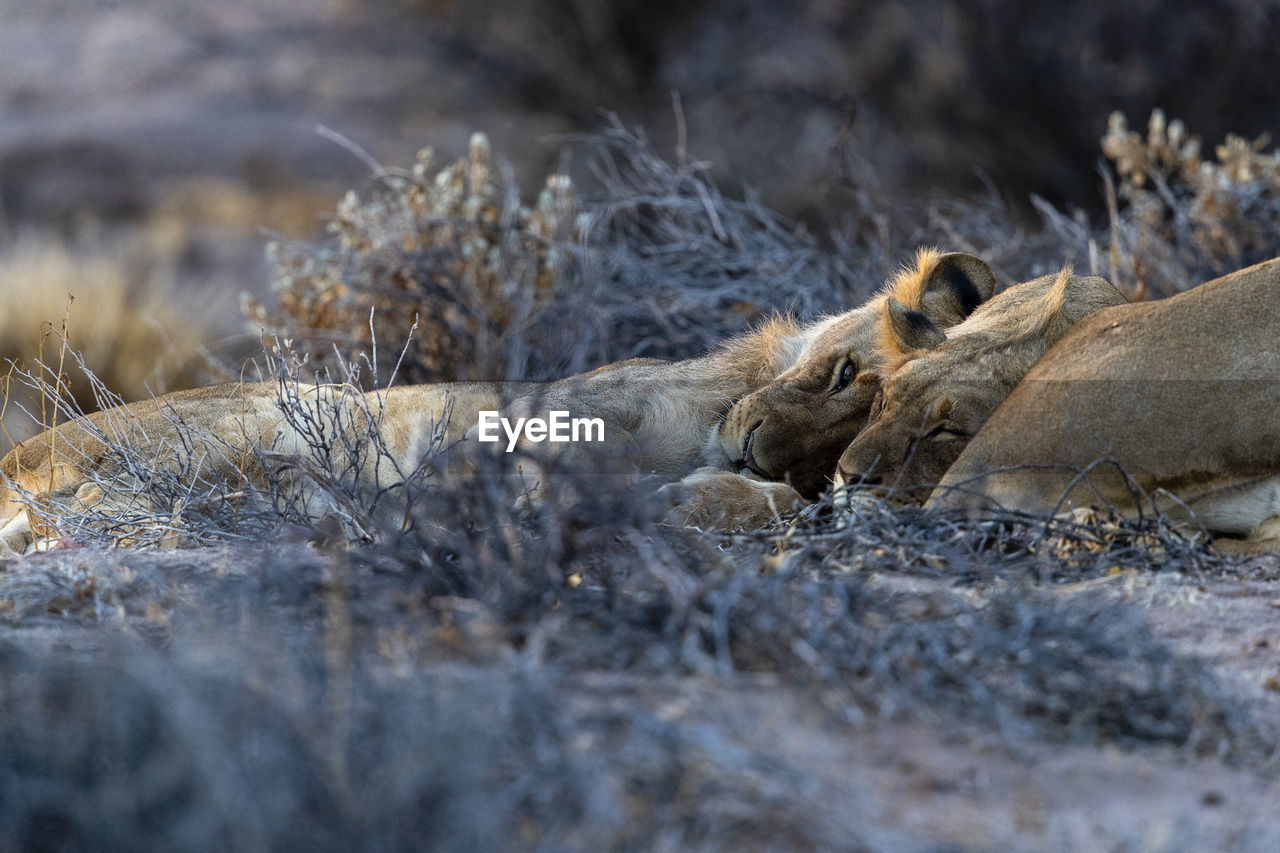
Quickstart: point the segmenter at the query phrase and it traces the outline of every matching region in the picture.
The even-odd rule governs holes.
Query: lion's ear
[[[996,280],[989,266],[979,258],[965,253],[954,252],[937,256],[923,273],[923,282],[920,311],[934,325],[947,328],[962,321],[994,294]]]
[[[945,334],[926,316],[922,313],[908,308],[896,299],[888,298],[887,306],[888,330],[892,339],[889,344],[900,353],[905,354],[912,351],[932,349],[945,341]]]

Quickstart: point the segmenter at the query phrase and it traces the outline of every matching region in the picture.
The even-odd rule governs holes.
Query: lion
[[[707,465],[664,491],[673,505],[669,517],[679,522],[728,528],[758,527],[798,504],[811,500],[827,489],[839,455],[865,424],[887,370],[879,331],[880,319],[891,304],[908,311],[937,331],[960,323],[993,295],[996,280],[987,263],[972,255],[921,248],[911,264],[905,266],[865,305],[815,324],[807,332],[806,344],[789,368],[767,384],[740,399],[711,431],[704,453]]]
[[[358,432],[376,415],[379,440],[392,462],[356,472],[382,486],[413,470],[432,449],[476,442],[479,412],[496,410],[512,417],[542,415],[561,409],[603,420],[607,440],[600,445],[574,447],[579,454],[608,462],[615,473],[647,473],[672,482],[693,471],[704,459],[707,437],[740,400],[811,359],[815,343],[835,341],[840,329],[852,330],[840,343],[842,353],[857,365],[873,363],[868,306],[806,325],[787,317],[776,317],[696,358],[678,362],[637,359],[606,365],[591,372],[550,383],[452,383],[398,387],[362,394],[344,385],[298,385],[293,391],[295,402],[315,420],[324,401],[341,406],[346,429]],[[62,424],[16,446],[0,463],[0,555],[30,550],[55,542],[59,515],[70,515],[103,494],[97,483],[121,472],[121,454],[111,450],[125,436],[154,463],[210,484],[262,483],[267,475],[261,465],[263,453],[278,459],[305,456],[309,439],[281,405],[279,384],[235,383],[184,391],[116,407]],[[977,259],[925,251],[917,262],[918,276],[891,283],[889,290],[941,324],[952,322],[961,305],[981,297],[966,290],[963,269],[986,269]],[[348,435],[335,449],[351,453],[359,435]],[[543,446],[540,458],[554,457],[556,448]]]
[[[450,428],[450,412],[497,406],[520,390],[516,383],[457,383],[389,389],[364,395],[345,385],[279,384],[275,382],[231,382],[191,389],[105,409],[70,421],[17,444],[0,463],[0,556],[10,556],[57,542],[58,520],[101,502],[105,495],[138,495],[137,482],[152,468],[166,468],[193,487],[232,487],[245,481],[260,486],[268,479],[263,458],[300,459],[317,438],[305,424],[345,425],[349,440],[334,440],[334,455],[350,454],[370,418],[378,419],[384,441],[403,459],[423,455],[429,442],[455,441],[463,435],[462,421]],[[286,415],[282,394],[292,397],[292,416]],[[130,508],[151,510],[134,502]]]
[[[552,383],[446,383],[392,388],[363,394],[345,386],[297,386],[293,397],[318,420],[322,401],[343,406],[345,428],[360,433],[373,415],[389,465],[353,463],[358,477],[387,488],[434,450],[479,442],[477,420],[481,411],[498,411],[512,419],[546,415],[559,409],[600,419],[604,424],[604,443],[533,447],[521,440],[519,449],[535,456],[531,470],[542,474],[539,462],[590,461],[620,475],[651,474],[670,483],[692,473],[691,486],[706,478],[696,470],[707,454],[707,433],[732,434],[735,404],[781,379],[780,387],[808,388],[815,370],[831,370],[832,351],[840,351],[836,382],[847,372],[851,379],[831,394],[852,401],[855,419],[866,406],[864,388],[877,363],[873,335],[875,307],[892,295],[942,326],[953,323],[990,293],[994,283],[986,265],[974,257],[927,250],[868,305],[808,325],[780,315],[694,359],[672,362],[644,359],[627,360]],[[137,402],[68,422],[18,445],[0,464],[7,491],[0,491],[0,553],[24,551],[56,542],[56,516],[73,514],[89,500],[101,500],[96,483],[119,471],[119,453],[110,453],[113,436],[123,431],[143,438],[154,463],[212,483],[266,482],[261,456],[287,461],[305,457],[309,440],[281,403],[277,383],[230,383]],[[727,500],[728,505],[756,507],[771,488],[791,489],[784,483],[753,483],[732,473],[740,493],[727,492],[726,480],[718,480],[711,500]],[[771,473],[803,483],[809,456],[799,455]],[[356,434],[334,444],[339,452],[358,456]],[[772,431],[766,429],[760,447],[773,447]]]
[[[1090,316],[1067,334],[1027,375],[950,468],[930,503],[931,507],[976,509],[995,505],[1045,515],[1072,508],[1114,507],[1130,518],[1151,507],[1210,532],[1224,551],[1280,551],[1280,344],[1280,258],[1229,274],[1161,301],[1111,307]]]
[[[0,557],[45,548],[58,542],[59,520],[72,517],[108,496],[138,494],[149,469],[165,469],[197,492],[238,491],[241,483],[261,489],[284,469],[308,496],[319,494],[304,483],[317,441],[327,442],[330,468],[353,478],[362,489],[389,488],[429,460],[447,474],[467,473],[465,450],[471,444],[484,451],[473,435],[481,412],[552,411],[562,407],[591,412],[610,422],[601,444],[591,449],[600,459],[626,458],[626,471],[649,470],[675,479],[695,467],[705,429],[716,417],[714,402],[704,414],[693,404],[699,390],[716,399],[753,380],[752,370],[769,370],[770,347],[783,347],[786,336],[781,323],[769,323],[754,333],[728,343],[710,355],[677,364],[635,360],[605,366],[591,373],[552,383],[476,382],[404,386],[364,393],[349,385],[237,382],[182,391],[114,407],[63,423],[15,446],[0,463]],[[104,504],[99,508],[150,510],[135,502],[127,507]],[[307,514],[318,518],[326,508],[307,505]],[[376,430],[377,450],[369,449],[371,430]],[[673,391],[670,381],[685,384]]]
[[[966,320],[944,333],[923,317],[900,304],[888,303],[880,328],[888,368],[892,371],[876,398],[868,423],[841,454],[836,468],[835,487],[846,496],[856,487],[868,488],[905,502],[923,502],[980,428],[1038,360],[1078,322],[1101,309],[1126,304],[1126,300],[1106,279],[1096,276],[1077,277],[1068,269],[1011,287],[984,304]]]

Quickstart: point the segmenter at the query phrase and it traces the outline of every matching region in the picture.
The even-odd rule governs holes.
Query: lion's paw
[[[788,484],[753,480],[735,473],[713,468],[699,468],[679,482],[666,485],[657,491],[657,499],[665,508],[664,519],[670,523],[700,527],[705,529],[738,530],[762,527],[803,502],[802,498]]]

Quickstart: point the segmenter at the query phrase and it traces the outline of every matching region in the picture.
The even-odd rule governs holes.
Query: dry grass
[[[0,363],[38,372],[37,365],[68,362],[64,348],[76,351],[89,371],[117,396],[129,401],[240,375],[240,360],[259,351],[258,337],[227,335],[237,325],[219,281],[184,265],[199,264],[207,243],[258,245],[262,228],[294,239],[314,236],[321,228],[320,210],[332,202],[332,194],[291,186],[275,186],[263,193],[229,181],[208,179],[166,184],[154,209],[138,223],[107,228],[86,224],[70,236],[50,231],[23,231],[0,244]],[[14,382],[3,422],[12,440],[21,440],[42,428],[39,395],[22,391]],[[68,371],[67,378],[77,409],[91,412],[96,405],[93,383],[81,371]]]
[[[267,179],[265,187],[247,188],[244,183],[214,178],[201,178],[173,182],[165,187],[162,195],[146,226],[154,228],[163,223],[185,232],[183,239],[190,240],[190,232],[197,230],[224,230],[245,234],[256,234],[265,229],[290,239],[310,239],[323,231],[323,211],[332,207],[336,194],[326,190],[288,183],[279,184]]]
[[[1014,763],[1048,743],[1141,753],[1162,767],[1207,754],[1256,770],[1274,760],[1274,704],[1153,633],[1135,604],[1104,568],[1119,559],[1141,578],[1155,571],[1120,540],[1072,566],[1037,547],[1039,524],[1006,522],[1003,528],[941,524],[885,507],[848,529],[824,524],[719,542],[685,531],[651,528],[614,506],[588,527],[521,512],[485,489],[441,490],[418,506],[431,523],[347,553],[278,543],[270,549],[50,554],[33,558],[25,572],[0,575],[0,617],[10,641],[0,645],[0,672],[11,687],[0,693],[0,842],[21,846],[43,836],[123,850],[149,846],[342,849],[426,846],[435,849],[642,849],[658,836],[674,850],[731,850],[757,846],[811,849],[928,850],[949,839],[898,826],[846,742],[897,724],[917,725],[954,739],[994,737]],[[1189,590],[1235,565],[1177,547],[1158,571]],[[83,650],[74,656],[42,649],[42,632],[54,630]],[[812,749],[842,757],[838,784],[813,761]]]
[[[156,259],[165,255],[162,236],[154,233],[138,244],[69,246],[48,237],[22,234],[0,251],[0,291],[5,299],[0,321],[0,363],[13,362],[30,368],[39,363],[57,365],[65,343],[80,353],[93,374],[122,397],[132,400],[194,384],[201,376],[202,348],[214,335],[208,311],[202,311],[198,295],[176,302],[172,272]],[[34,394],[22,393],[8,397],[4,426],[16,441],[39,428],[41,402]],[[83,375],[68,376],[71,394],[83,406],[93,405],[92,386]]]

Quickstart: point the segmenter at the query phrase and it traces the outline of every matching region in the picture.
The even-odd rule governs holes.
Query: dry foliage
[[[1213,159],[1205,155],[1201,141],[1178,120],[1168,121],[1160,109],[1150,115],[1146,136],[1130,130],[1123,114],[1113,113],[1101,145],[1104,154],[1113,162],[1120,184],[1107,183],[1111,209],[1112,265],[1118,277],[1132,279],[1137,296],[1163,296],[1191,287],[1203,280],[1271,258],[1280,250],[1280,150],[1266,151],[1271,139],[1266,134],[1251,141],[1231,133],[1213,150]]]
[[[591,193],[579,193],[565,175],[552,175],[533,206],[520,205],[511,179],[496,168],[483,135],[474,137],[470,155],[433,174],[428,151],[411,173],[383,169],[365,200],[350,193],[334,215],[333,237],[322,246],[274,245],[276,304],[245,301],[250,320],[311,354],[314,364],[331,363],[334,346],[348,361],[356,351],[372,356],[372,329],[384,340],[403,341],[416,319],[418,329],[402,363],[402,378],[409,381],[469,379],[551,379],[609,361],[638,356],[678,358],[694,355],[779,307],[806,312],[836,309],[875,287],[897,258],[883,258],[875,270],[852,270],[802,228],[762,206],[756,198],[729,199],[709,177],[709,166],[680,154],[674,163],[658,155],[644,135],[616,124],[583,142],[595,155]],[[382,379],[397,354],[385,353],[376,359]]]
[[[1274,734],[1256,692],[1155,635],[1126,591],[1157,570],[1125,541],[1107,544],[1075,563],[1058,561],[1047,539],[1092,536],[1085,524],[1045,531],[1035,519],[972,526],[881,506],[847,527],[816,520],[786,530],[722,540],[645,525],[619,505],[603,507],[592,526],[516,511],[494,491],[445,488],[420,508],[432,524],[350,552],[292,546],[176,553],[166,560],[142,551],[36,556],[28,571],[0,575],[0,620],[13,642],[0,642],[0,748],[0,843],[23,847],[55,826],[63,838],[119,850],[154,846],[339,849],[428,845],[448,849],[638,849],[659,835],[680,850],[733,850],[760,846],[924,851],[937,843],[887,817],[878,794],[844,763],[833,777],[813,755],[847,756],[849,739],[875,737],[885,723],[915,724],[957,740],[991,738],[1002,755],[1042,755],[1045,742],[1143,753],[1154,761],[1212,755],[1254,769],[1274,760]],[[1173,541],[1159,572],[1172,590],[1235,575],[1239,567]],[[85,656],[42,650],[39,630],[86,631],[102,648]],[[81,772],[88,761],[109,765],[111,774]]]
[[[67,347],[77,352],[94,375],[121,397],[132,400],[195,384],[204,376],[204,346],[215,336],[208,312],[198,310],[199,297],[188,295],[182,304],[174,299],[171,271],[156,259],[165,253],[152,234],[134,244],[69,246],[32,234],[24,234],[5,245],[0,253],[0,289],[4,305],[0,318],[0,374],[8,373],[10,364],[35,371],[39,364],[59,364]],[[40,414],[43,402],[38,394],[21,391],[19,384],[5,380],[6,402],[3,424],[15,441],[52,422]],[[65,377],[72,396],[82,408],[92,411],[95,393],[87,376],[73,371]]]
[[[577,202],[568,176],[552,174],[533,206],[522,205],[496,169],[486,137],[478,133],[472,137],[469,155],[435,172],[432,151],[424,148],[411,172],[384,171],[364,199],[352,191],[342,200],[330,225],[334,241],[318,252],[294,251],[275,243],[270,250],[276,269],[274,306],[247,299],[245,309],[250,320],[285,338],[305,342],[316,365],[330,364],[333,346],[348,360],[374,351],[371,317],[376,318],[379,337],[405,341],[415,324],[418,331],[402,377],[414,382],[475,378],[504,378],[503,357],[515,339],[523,340],[532,325],[566,289],[568,254],[579,232]],[[378,367],[386,374],[399,355],[394,351]]]
[[[581,143],[592,156],[590,185],[579,191],[563,175],[552,175],[533,206],[520,204],[510,176],[502,176],[482,136],[476,135],[469,156],[433,173],[428,151],[411,172],[382,169],[365,199],[349,193],[330,224],[334,236],[322,246],[276,245],[275,305],[246,302],[250,320],[307,351],[316,365],[331,363],[335,351],[348,360],[359,351],[372,358],[373,328],[384,340],[403,341],[416,319],[419,329],[402,363],[404,380],[552,378],[629,356],[686,358],[778,309],[807,315],[841,308],[870,294],[903,256],[922,244],[942,245],[984,256],[1004,283],[1015,283],[1069,264],[1110,279],[1133,299],[1167,295],[1270,256],[1280,244],[1280,190],[1276,154],[1263,152],[1267,141],[1227,137],[1213,162],[1201,158],[1199,141],[1157,111],[1146,138],[1131,132],[1117,115],[1101,145],[1117,171],[1103,173],[1111,210],[1105,224],[1095,224],[1080,210],[1065,212],[1037,197],[1040,228],[1029,226],[993,192],[985,197],[907,205],[863,182],[852,206],[824,240],[763,206],[752,194],[731,198],[710,178],[709,167],[679,148],[671,160],[658,153],[644,135],[615,123]],[[383,381],[399,353],[386,352],[374,358]]]

